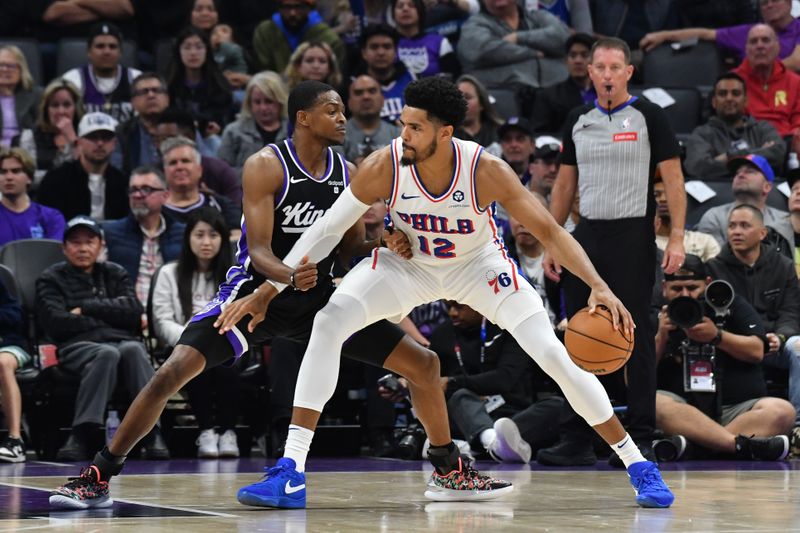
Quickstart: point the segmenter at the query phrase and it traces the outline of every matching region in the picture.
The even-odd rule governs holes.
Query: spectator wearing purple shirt
[[[0,201],[0,247],[10,241],[33,238],[62,239],[65,223],[63,215],[57,210],[32,202],[26,191],[33,180],[35,169],[33,158],[22,148],[14,148],[0,152],[0,190],[2,194]]]
[[[760,0],[759,4],[761,19],[775,30],[780,44],[779,58],[787,68],[796,71],[800,70],[800,20],[793,18],[791,12],[792,0]],[[708,28],[688,28],[647,33],[640,43],[640,48],[648,52],[666,41],[680,41],[695,38],[708,41],[715,41],[719,48],[735,52],[742,61],[745,56],[745,47],[748,32],[755,24],[745,24],[718,29]]]

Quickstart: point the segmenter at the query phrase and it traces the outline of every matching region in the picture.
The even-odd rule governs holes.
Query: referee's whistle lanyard
[[[480,365],[482,370],[485,359],[485,352],[487,332],[487,321],[485,317],[481,320],[480,339]],[[459,343],[456,341],[454,345],[454,351],[463,375],[468,376],[463,360],[461,349]]]

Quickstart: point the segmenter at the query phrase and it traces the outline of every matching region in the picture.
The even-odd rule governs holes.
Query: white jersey
[[[476,198],[475,173],[483,148],[476,143],[453,138],[454,167],[450,185],[442,195],[436,197],[426,189],[415,165],[401,166],[402,140],[398,138],[391,142],[393,165],[393,179],[392,192],[389,201],[389,212],[395,227],[405,232],[411,242],[414,260],[430,265],[450,264],[469,261],[489,247],[493,248],[505,257],[504,243],[500,237],[490,207],[481,210]]]

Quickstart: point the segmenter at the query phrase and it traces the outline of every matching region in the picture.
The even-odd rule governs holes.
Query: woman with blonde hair
[[[36,107],[41,95],[41,90],[35,86],[25,58],[20,49],[13,45],[0,46],[0,146],[9,147],[13,138],[18,135],[23,129],[32,127],[36,119]]]
[[[297,48],[292,55],[285,71],[285,75],[289,91],[302,81],[312,80],[326,83],[338,89],[342,82],[342,75],[335,55],[329,44],[322,42],[303,42]]]
[[[12,140],[12,145],[24,148],[36,162],[34,185],[38,185],[46,172],[64,163],[77,158],[77,126],[84,113],[82,98],[77,88],[71,83],[63,79],[57,79],[47,86],[38,102],[38,118],[34,126],[24,130]]]
[[[236,169],[240,177],[243,165],[248,157],[266,145],[284,140],[287,136],[287,116],[288,90],[280,75],[271,71],[264,71],[254,75],[247,85],[243,105],[237,120],[226,127],[222,136],[222,141],[218,151],[218,157]]]

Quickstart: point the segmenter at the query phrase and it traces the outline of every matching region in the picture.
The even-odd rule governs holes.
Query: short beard
[[[436,151],[438,146],[438,142],[435,138],[425,151],[424,156],[420,158],[416,157],[409,157],[401,156],[400,164],[404,167],[409,166],[418,162],[423,161],[428,158],[432,156]],[[414,151],[415,155],[416,153],[415,149]]]
[[[145,217],[150,214],[150,210],[146,207],[132,207],[130,210],[135,219],[139,220]]]

